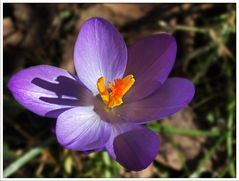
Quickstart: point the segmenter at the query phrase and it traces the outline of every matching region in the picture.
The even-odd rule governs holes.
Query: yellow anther
[[[97,87],[101,96],[102,99],[105,104],[107,105],[109,101],[109,93],[105,84],[105,80],[103,76],[99,78],[97,82]]]
[[[122,79],[116,79],[114,82],[116,83],[114,84],[110,82],[109,83],[109,87],[111,90],[110,94],[105,84],[105,82],[104,77],[100,77],[97,82],[97,86],[102,99],[108,108],[112,108],[121,105],[123,102],[122,98],[132,86],[134,84],[135,80],[133,75],[129,75]]]

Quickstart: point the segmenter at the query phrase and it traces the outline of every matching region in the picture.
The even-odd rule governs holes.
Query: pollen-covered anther
[[[113,108],[122,104],[123,102],[122,98],[132,86],[134,84],[135,80],[133,75],[129,75],[121,79],[117,79],[114,81],[114,85],[112,82],[109,82],[109,87],[111,90],[110,94],[109,92],[106,85],[105,86],[105,81],[104,77],[100,77],[97,82],[97,87],[103,101],[106,105],[109,108]]]

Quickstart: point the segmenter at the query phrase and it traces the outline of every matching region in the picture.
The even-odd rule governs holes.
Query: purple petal
[[[114,152],[113,143],[114,141],[117,136],[124,133],[134,129],[137,129],[141,127],[140,125],[129,123],[131,122],[126,122],[122,120],[118,120],[120,119],[118,117],[114,124],[112,124],[112,128],[110,137],[105,146],[105,147],[107,151],[111,156],[114,159],[116,159],[115,150]]]
[[[113,145],[116,156],[116,160],[127,169],[132,170],[139,171],[144,169],[149,166],[149,164],[153,162],[159,150],[159,137],[153,132],[146,128],[140,127],[142,128],[132,130],[119,135],[115,138]]]
[[[89,151],[93,149],[99,149],[103,147],[108,140],[110,136],[111,126],[106,122],[102,121],[98,115],[93,111],[93,107],[76,107],[64,112],[58,117],[56,127],[56,135],[58,140],[61,145],[69,149],[80,151]]]
[[[129,48],[128,53],[128,61],[125,73],[125,75],[132,74],[135,76],[136,81],[134,85],[131,89],[126,95],[125,100],[127,102],[135,101],[143,98],[149,95],[159,88],[164,82],[167,78],[171,70],[175,60],[177,47],[176,42],[174,37],[168,34],[163,33],[161,34],[149,36],[138,41],[134,45]]]
[[[192,99],[194,95],[195,91],[194,86],[191,81],[181,78],[171,78],[166,80],[164,84],[154,93],[148,97],[142,100],[138,101],[132,103],[124,104],[117,109],[118,113],[124,119],[128,120],[142,124],[149,121],[154,121],[170,115],[175,113],[187,105]]]
[[[78,36],[77,40],[75,44],[74,53],[74,60],[75,66],[78,76],[83,83],[96,95],[98,92],[96,84],[98,79],[102,76],[106,77],[105,78],[106,82],[111,81],[112,83],[114,79],[123,77],[124,72],[126,67],[127,61],[127,49],[123,39],[117,30],[110,23],[105,20],[101,18],[93,18],[85,22]]]
[[[22,105],[33,112],[41,116],[56,117],[61,113],[70,108],[77,106],[87,106],[91,105],[91,97],[93,97],[92,93],[78,80],[71,75],[66,71],[62,69],[51,66],[45,65],[41,65],[28,68],[21,71],[12,76],[8,83],[8,87],[11,91],[16,100]]]

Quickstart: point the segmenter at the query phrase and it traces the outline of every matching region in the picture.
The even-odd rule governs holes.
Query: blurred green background
[[[235,163],[236,159],[235,148],[236,144],[235,129],[235,113],[236,99],[235,95],[236,65],[235,49],[236,45],[236,4],[103,4],[9,4],[3,3],[3,66],[4,70],[3,85],[4,89],[3,106],[4,111],[3,130],[3,149],[4,177],[106,177],[110,178],[117,177],[235,177]],[[174,115],[159,121],[146,125],[161,136],[161,148],[154,162],[146,169],[140,172],[134,172],[126,170],[113,160],[104,152],[85,154],[64,149],[57,142],[51,131],[55,124],[55,120],[40,117],[32,113],[21,106],[14,100],[6,86],[10,77],[16,72],[30,66],[42,64],[48,64],[67,69],[70,73],[75,73],[72,59],[74,42],[82,24],[85,20],[94,16],[100,16],[112,22],[119,30],[123,36],[128,46],[139,38],[156,33],[163,32],[172,33],[176,38],[178,47],[176,63],[170,76],[179,76],[187,78],[193,81],[196,87],[196,94],[189,106]]]

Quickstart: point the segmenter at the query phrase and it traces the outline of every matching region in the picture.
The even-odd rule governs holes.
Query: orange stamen
[[[122,104],[123,102],[122,98],[132,86],[134,84],[135,80],[133,75],[129,75],[122,79],[116,79],[114,82],[116,83],[114,84],[110,82],[109,83],[109,87],[111,90],[110,94],[105,84],[105,80],[103,76],[98,79],[97,83],[97,87],[103,101],[106,105],[109,108],[113,108]]]

